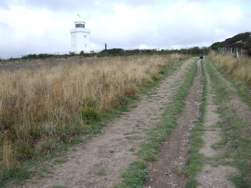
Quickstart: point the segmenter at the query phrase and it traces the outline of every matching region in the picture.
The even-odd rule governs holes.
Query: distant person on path
[[[200,54],[200,59],[203,59],[203,54]]]

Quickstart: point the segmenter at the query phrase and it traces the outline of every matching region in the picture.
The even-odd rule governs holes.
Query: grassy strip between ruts
[[[13,181],[14,183],[18,183],[33,176],[34,175],[34,171],[41,161],[49,160],[54,157],[59,157],[61,152],[68,149],[68,147],[81,142],[87,140],[91,139],[92,135],[96,134],[103,128],[106,123],[112,119],[117,118],[120,116],[121,111],[126,111],[129,104],[133,103],[138,99],[135,96],[131,98],[126,97],[121,95],[120,97],[123,102],[119,108],[115,109],[110,109],[106,117],[102,117],[101,122],[99,117],[95,118],[95,114],[89,111],[87,112],[91,113],[91,118],[99,120],[88,123],[88,127],[85,131],[81,130],[75,130],[79,133],[73,136],[71,142],[65,143],[64,142],[60,143],[54,143],[55,150],[45,155],[41,155],[30,160],[24,161],[21,165],[21,163],[9,168],[5,168],[0,171],[0,187],[4,187],[9,181]],[[146,93],[149,89],[158,85],[159,81],[166,77],[169,74],[180,67],[187,59],[186,57],[180,61],[173,63],[168,64],[160,70],[158,77],[151,83],[146,83],[140,86],[140,93]],[[87,113],[82,113],[83,117]],[[35,173],[41,173],[35,171]]]
[[[176,121],[177,117],[181,112],[184,106],[184,99],[188,93],[191,86],[197,70],[197,66],[195,62],[194,62],[188,72],[185,79],[184,83],[179,86],[176,92],[177,93],[172,99],[170,103],[163,114],[163,117],[159,123],[157,123],[157,126],[148,132],[148,137],[146,142],[142,143],[139,150],[136,154],[142,159],[131,163],[126,171],[122,173],[122,183],[115,186],[115,188],[128,188],[126,187],[135,188],[139,188],[143,186],[144,181],[148,181],[147,170],[147,166],[144,161],[152,162],[156,160],[156,154],[160,151],[161,147],[161,143],[165,141],[167,137],[172,131],[176,125]]]
[[[231,181],[232,180],[236,187],[251,187],[251,145],[250,132],[251,134],[250,123],[245,122],[237,115],[236,110],[228,105],[228,100],[231,94],[226,90],[226,86],[224,81],[220,77],[215,74],[215,70],[221,73],[221,76],[225,74],[219,69],[215,67],[216,69],[212,69],[212,61],[206,66],[212,80],[212,85],[214,85],[215,92],[216,94],[215,101],[220,107],[219,112],[221,117],[223,121],[219,125],[222,130],[222,141],[216,145],[218,149],[224,149],[224,153],[221,160],[224,158],[232,158],[234,162],[229,162],[229,164],[235,167],[239,170],[239,174],[231,177]],[[224,76],[232,85],[232,86],[236,88],[238,92],[238,97],[248,105],[251,106],[250,101],[251,97],[248,93],[244,93],[234,82],[231,78]]]
[[[201,137],[202,136],[204,132],[204,127],[203,129],[204,123],[204,118],[205,120],[207,102],[206,99],[208,91],[207,90],[207,81],[205,73],[204,61],[202,61],[202,79],[203,87],[202,102],[200,105],[200,112],[201,112],[200,116],[197,121],[194,122],[194,126],[191,130],[189,136],[189,146],[190,144],[189,155],[186,164],[186,166],[182,169],[183,171],[186,175],[191,177],[186,184],[186,187],[189,188],[195,187],[199,184],[195,178],[197,176],[198,172],[202,169],[204,161],[203,162],[203,157],[199,152],[200,148],[203,146],[204,142]]]

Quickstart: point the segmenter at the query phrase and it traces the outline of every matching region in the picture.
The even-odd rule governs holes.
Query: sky
[[[85,27],[91,31],[90,38],[91,50],[98,51],[103,50],[107,42],[107,48],[140,49],[173,49],[188,48],[196,46],[201,47],[205,47],[210,46],[213,42],[222,41],[239,33],[251,31],[251,0],[88,0],[0,0],[0,58],[20,56],[29,54],[50,53],[68,53],[71,49],[71,41],[70,30],[74,28],[74,22],[80,20],[85,21]],[[80,14],[80,18],[76,15]]]

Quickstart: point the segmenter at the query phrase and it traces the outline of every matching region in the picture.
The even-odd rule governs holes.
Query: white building
[[[85,53],[90,53],[90,30],[85,28],[85,22],[81,21],[76,21],[75,24],[75,29],[70,30],[71,38],[71,52],[78,54],[82,51]]]

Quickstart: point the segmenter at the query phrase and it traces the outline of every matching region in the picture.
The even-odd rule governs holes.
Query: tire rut
[[[185,166],[188,155],[188,151],[189,147],[188,140],[189,130],[194,126],[193,122],[197,120],[200,116],[200,111],[199,106],[202,100],[202,89],[203,87],[201,81],[202,73],[200,61],[198,61],[197,64],[198,69],[192,85],[186,98],[185,99],[185,106],[182,111],[181,115],[177,118],[177,124],[175,128],[164,143],[160,152],[157,157],[157,162],[149,163],[149,182],[145,183],[144,187],[149,188],[154,188],[173,187],[171,188],[180,187],[185,187],[187,177],[182,174],[180,175],[172,171],[173,168],[181,168]]]
[[[213,99],[215,96],[213,93],[213,86],[211,82],[210,78],[207,72],[206,73],[207,85],[208,91],[206,100],[207,102],[206,110],[206,114],[204,122],[204,126],[205,132],[202,137],[204,144],[199,152],[204,155],[204,157],[208,158],[212,158],[222,154],[222,150],[216,150],[212,148],[213,145],[221,141],[221,129],[216,124],[222,120],[216,112],[219,106],[214,103]],[[230,181],[228,180],[228,176],[233,173],[235,173],[238,171],[236,169],[230,166],[224,165],[213,166],[208,164],[205,164],[200,172],[197,177],[197,181],[201,184],[197,188],[206,188],[223,187],[230,188],[234,187]],[[204,61],[203,63],[209,63]],[[217,74],[219,73],[214,73]]]

